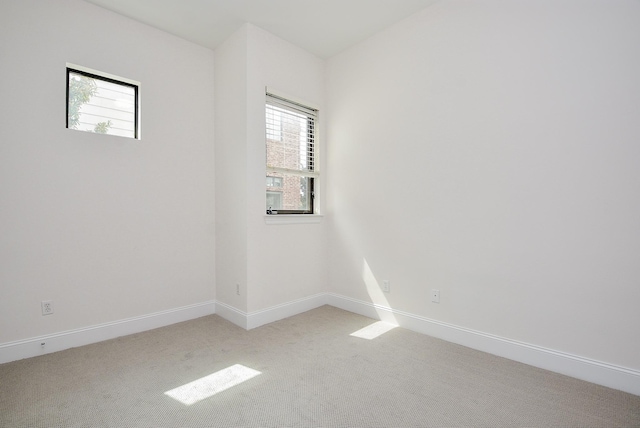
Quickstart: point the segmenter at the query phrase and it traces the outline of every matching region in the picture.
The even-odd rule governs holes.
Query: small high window
[[[67,128],[90,132],[114,135],[138,139],[139,135],[138,104],[138,84],[131,81],[91,70],[67,67]]]
[[[296,103],[271,94],[266,93],[266,168],[267,174],[266,191],[267,213],[273,213],[276,209],[278,214],[314,214],[314,189],[319,175],[315,164],[316,156],[316,147],[315,143],[316,133],[317,110]]]

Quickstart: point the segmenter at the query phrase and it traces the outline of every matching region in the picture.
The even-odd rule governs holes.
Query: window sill
[[[277,214],[273,215],[264,215],[266,225],[283,224],[318,224],[322,222],[323,215],[319,214]]]

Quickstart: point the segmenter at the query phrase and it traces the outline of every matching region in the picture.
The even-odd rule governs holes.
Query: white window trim
[[[318,224],[322,222],[324,215],[320,214],[289,214],[285,215],[264,215],[265,224],[270,225],[297,224]]]
[[[66,63],[66,68],[70,68],[74,69],[88,73],[93,74],[107,78],[120,81],[126,83],[137,86],[140,91],[141,83],[135,80],[112,74],[104,72],[98,70],[75,64],[71,63]]]

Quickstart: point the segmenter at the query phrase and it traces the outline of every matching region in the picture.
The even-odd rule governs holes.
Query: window
[[[318,176],[318,172],[315,164],[316,158],[316,146],[315,146],[317,110],[296,103],[274,95],[267,93],[266,98],[266,159],[267,181],[266,185],[267,199],[267,210],[277,210],[278,214],[314,214],[314,190]]]
[[[268,210],[275,210],[277,211],[281,209],[282,205],[282,192],[267,191],[266,195],[267,197],[267,204]]]
[[[67,128],[90,132],[122,136],[132,138],[139,138],[138,111],[138,84],[131,81],[119,80],[112,76],[82,69],[67,67]]]
[[[268,187],[282,187],[283,184],[282,177],[279,177],[267,176],[267,180],[266,185]]]

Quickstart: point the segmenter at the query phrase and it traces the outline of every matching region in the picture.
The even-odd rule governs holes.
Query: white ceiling
[[[142,22],[203,46],[213,49],[245,23],[251,23],[309,51],[322,58],[327,58],[424,8],[439,0],[211,0],[86,0],[86,1]]]

